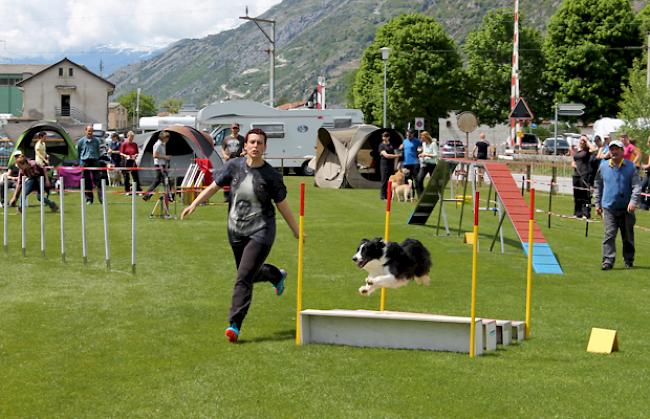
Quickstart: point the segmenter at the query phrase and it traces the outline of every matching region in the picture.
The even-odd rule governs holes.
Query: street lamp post
[[[382,59],[384,63],[383,86],[383,127],[386,128],[387,124],[387,62],[392,48],[386,47],[380,48]]]
[[[137,129],[139,125],[140,104],[140,102],[141,88],[137,88],[136,99],[136,118],[134,126],[135,130],[136,134],[137,133]]]

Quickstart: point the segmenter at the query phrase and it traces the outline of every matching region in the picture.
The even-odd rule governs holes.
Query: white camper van
[[[360,110],[352,109],[327,109],[323,110],[309,109],[279,110],[254,101],[242,100],[212,104],[200,110],[197,116],[197,129],[211,129],[216,148],[220,148],[223,140],[230,132],[230,125],[235,122],[240,123],[242,136],[251,128],[259,128],[265,131],[268,137],[265,158],[273,167],[292,168],[297,174],[311,174],[307,164],[315,155],[318,129],[322,127],[329,128],[343,128],[363,123],[363,115]]]

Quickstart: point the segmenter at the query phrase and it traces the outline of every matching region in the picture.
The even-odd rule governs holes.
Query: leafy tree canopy
[[[632,65],[633,59],[640,54],[638,49],[629,49],[630,46],[639,46],[639,33],[629,0],[564,0],[562,4],[549,23],[544,49],[547,64],[545,75],[557,102],[579,102],[586,105],[584,121],[593,121],[601,116],[616,115],[619,109],[620,88],[627,80],[628,70]]]
[[[637,140],[637,144],[648,152],[646,139],[650,136],[650,91],[646,84],[646,72],[640,65],[636,65],[630,72],[629,81],[629,85],[623,87],[620,104],[621,110],[618,117],[625,121],[625,125],[624,130]]]
[[[406,14],[393,19],[379,29],[373,42],[364,52],[352,89],[353,105],[364,112],[367,122],[379,125],[383,124],[383,80],[384,68],[380,48],[389,47],[391,51],[387,64],[387,118],[388,124],[394,123],[396,127],[403,128],[415,117],[424,117],[426,125],[436,124],[439,117],[445,117],[449,111],[460,103],[459,96],[462,71],[462,63],[455,43],[445,32],[441,25],[431,18],[420,14]]]
[[[183,101],[179,99],[175,99],[171,98],[163,101],[160,105],[160,109],[171,114],[175,114],[178,113],[183,103]]]
[[[136,116],[137,96],[137,92],[134,90],[118,97],[117,101],[127,109],[130,121],[134,121]],[[139,115],[140,117],[147,116],[153,116],[157,114],[157,109],[154,97],[148,95],[140,94],[140,100]]]
[[[513,11],[508,8],[487,13],[479,28],[469,34],[464,46],[467,56],[467,81],[468,101],[466,108],[474,112],[481,122],[492,126],[506,121],[510,110],[512,56],[512,45],[514,21]],[[545,88],[543,74],[545,63],[542,51],[542,36],[537,30],[523,26],[524,19],[520,19],[519,42],[520,96],[524,97],[536,117],[546,116],[552,113],[551,100]]]

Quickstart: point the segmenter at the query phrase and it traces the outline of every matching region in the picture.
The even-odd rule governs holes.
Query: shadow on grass
[[[241,339],[236,343],[241,344],[253,343],[266,342],[278,341],[291,340],[295,340],[295,329],[289,329],[291,330],[278,331],[269,336],[261,336],[249,339]]]

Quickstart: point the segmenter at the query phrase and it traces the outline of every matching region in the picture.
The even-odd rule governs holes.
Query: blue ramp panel
[[[550,247],[547,243],[533,243],[533,269],[535,273],[544,274],[564,274],[557,259],[553,253]],[[526,256],[528,256],[528,243],[521,243]]]

